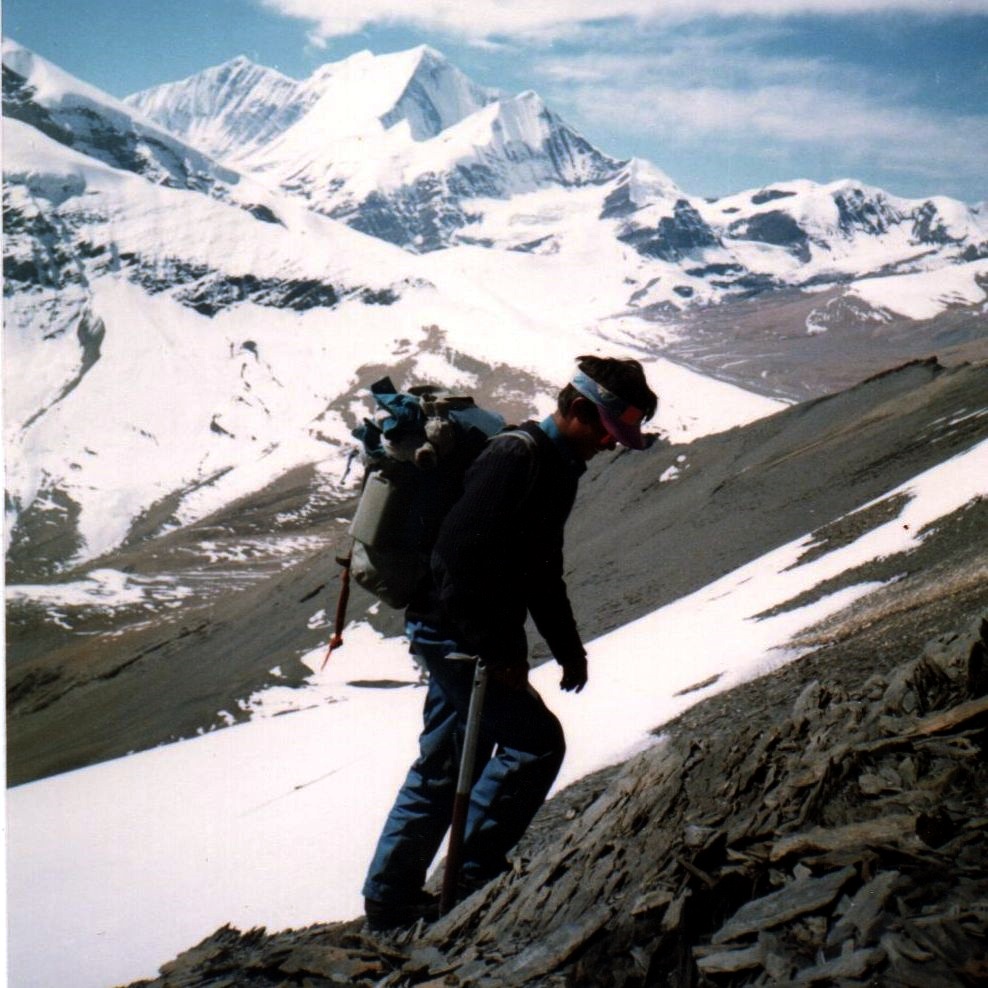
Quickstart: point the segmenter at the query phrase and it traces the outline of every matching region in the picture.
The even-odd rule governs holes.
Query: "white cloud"
[[[624,87],[576,84],[569,87],[568,100],[585,126],[602,125],[631,132],[647,131],[658,140],[683,147],[706,146],[783,159],[789,151],[801,153],[817,148],[852,176],[868,163],[878,162],[885,170],[934,179],[980,178],[988,139],[988,120],[983,117],[937,114],[910,107],[891,106],[860,94],[804,84],[769,84],[746,90],[708,86],[688,87],[670,84],[650,84],[636,89],[632,98]]]
[[[964,181],[983,184],[983,164],[988,148],[988,118],[975,108],[968,112],[924,109],[916,98],[923,80],[819,56],[784,55],[787,28],[763,23],[647,33],[639,50],[621,50],[610,37],[604,50],[578,51],[566,56],[550,55],[534,61],[532,70],[544,80],[544,96],[588,133],[604,129],[612,134],[648,135],[653,144],[688,151],[749,155],[784,169],[801,167],[789,162],[826,161],[826,171],[838,170],[853,176],[880,170],[944,185]]]
[[[674,37],[649,36],[646,52],[622,51],[619,43],[611,40],[606,50],[594,49],[565,57],[551,56],[533,62],[533,71],[552,82],[600,82],[633,91],[659,80],[668,81],[683,89],[715,84],[724,88],[749,88],[794,80],[816,80],[837,74],[831,63],[821,57],[770,55],[757,48],[773,37],[768,32],[745,29],[715,35],[676,33]],[[858,82],[864,82],[864,77],[855,67],[845,64],[840,67],[840,76],[845,82],[856,76]]]
[[[365,0],[358,4],[344,4],[336,0],[261,0],[265,6],[286,15],[312,22],[315,41],[355,33],[371,25],[402,24],[468,38],[502,35],[523,37],[563,35],[588,22],[620,18],[645,23],[682,22],[708,17],[762,17],[775,18],[806,14],[829,16],[903,12],[934,16],[988,13],[988,0],[839,0],[644,0],[529,0],[413,0]]]

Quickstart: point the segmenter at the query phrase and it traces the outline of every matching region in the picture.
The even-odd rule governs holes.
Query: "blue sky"
[[[4,33],[116,97],[162,82],[178,79],[240,54],[300,79],[322,64],[365,48],[382,53],[429,42],[478,82],[514,92],[532,88],[599,148],[617,157],[648,157],[689,193],[714,196],[796,177],[824,181],[852,177],[910,198],[942,193],[973,202],[988,199],[988,0],[542,0],[413,0],[364,0],[359,4],[320,0],[3,0]]]

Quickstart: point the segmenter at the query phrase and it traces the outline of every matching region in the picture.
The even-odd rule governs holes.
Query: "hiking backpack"
[[[531,449],[535,441],[524,430],[505,430],[504,417],[476,406],[473,397],[451,394],[429,386],[415,387],[400,393],[387,376],[369,387],[379,412],[352,432],[362,445],[366,470],[363,489],[349,532],[353,540],[348,565],[355,581],[391,607],[405,608],[429,569],[429,558],[442,521],[462,492],[466,470],[488,441],[497,436],[519,436]]]

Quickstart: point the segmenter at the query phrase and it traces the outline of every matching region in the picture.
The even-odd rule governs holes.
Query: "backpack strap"
[[[534,451],[537,447],[537,441],[527,430],[520,428],[512,428],[497,433],[489,438],[488,442],[493,442],[508,437],[515,437],[522,440],[524,444],[528,446],[530,450]]]
[[[537,440],[526,430],[519,428],[513,428],[498,433],[488,438],[488,444],[496,441],[513,438],[522,442],[528,449],[529,474],[525,491],[519,502],[519,508],[526,503],[535,485],[538,473],[538,458],[536,454],[538,446]]]

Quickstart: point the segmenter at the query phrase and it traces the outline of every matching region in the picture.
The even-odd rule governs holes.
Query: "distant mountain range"
[[[258,489],[299,464],[323,463],[328,492],[345,493],[345,456],[359,391],[378,370],[401,363],[409,375],[483,393],[525,415],[546,406],[574,354],[598,348],[644,356],[663,399],[659,428],[679,439],[749,420],[779,405],[725,386],[712,401],[709,383],[683,388],[662,355],[766,394],[790,398],[823,392],[938,346],[960,361],[985,348],[988,218],[984,210],[942,197],[908,201],[856,182],[785,181],[712,201],[689,195],[648,161],[616,159],[596,148],[530,92],[510,96],[477,85],[430,47],[380,56],[362,52],[297,81],[241,58],[118,101],[7,39],[3,46],[7,510],[7,558],[17,579],[51,577],[112,548],[182,526]]]
[[[241,57],[190,78],[132,95],[126,103],[217,159],[272,181],[285,191],[303,196],[313,209],[410,250],[429,251],[464,243],[537,252],[560,250],[575,216],[506,217],[505,202],[539,190],[594,189],[574,211],[584,223],[597,219],[599,236],[629,245],[640,257],[674,266],[675,274],[637,296],[636,301],[718,300],[727,294],[883,274],[988,257],[988,224],[981,214],[945,196],[910,201],[849,180],[820,185],[805,181],[779,183],[713,201],[689,196],[647,161],[620,161],[598,150],[530,92],[512,97],[476,86],[431,47],[377,57],[366,51],[321,68],[299,83]]]

